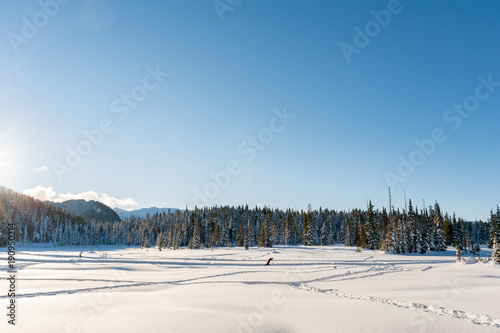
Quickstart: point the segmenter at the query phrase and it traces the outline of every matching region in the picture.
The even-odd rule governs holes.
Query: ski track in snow
[[[324,294],[331,295],[342,298],[386,304],[402,308],[426,312],[442,316],[450,317],[456,319],[469,321],[475,324],[489,326],[496,328],[500,328],[500,319],[492,317],[488,315],[469,313],[464,311],[448,309],[441,307],[437,307],[420,303],[398,301],[379,297],[358,295],[350,294],[346,294],[337,289],[321,289],[309,286],[303,283],[298,286],[291,286],[294,288],[310,292],[322,293]]]
[[[74,294],[84,292],[100,291],[100,290],[124,288],[149,286],[156,285],[180,285],[189,284],[192,282],[204,279],[216,278],[226,276],[239,275],[237,274],[255,273],[255,271],[238,271],[228,273],[198,277],[175,281],[159,281],[155,282],[139,281],[126,281],[106,280],[76,279],[79,281],[90,281],[103,282],[101,281],[110,282],[132,282],[134,283],[117,285],[88,288],[65,290],[43,292],[22,294],[17,294],[16,297],[21,298],[25,297],[48,296],[53,296],[63,294]],[[22,279],[17,280],[62,280],[67,281],[75,279]],[[218,283],[229,283],[232,281],[221,281]],[[0,299],[8,298],[8,296],[0,296]]]

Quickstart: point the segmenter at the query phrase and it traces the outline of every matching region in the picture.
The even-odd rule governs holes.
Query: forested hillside
[[[65,211],[53,205],[1,187],[0,192],[0,246],[5,246],[6,242],[8,229],[7,224],[14,222],[16,229],[16,240],[21,242],[52,243],[57,244],[63,241],[68,242],[70,238],[75,238],[77,233],[81,231],[84,221],[82,217]]]

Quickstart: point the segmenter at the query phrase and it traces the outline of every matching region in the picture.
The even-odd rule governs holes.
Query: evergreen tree
[[[491,210],[490,222],[489,237],[488,244],[487,244],[489,248],[492,248],[495,240],[500,243],[500,209],[497,205],[497,210],[494,214]]]
[[[261,247],[272,247],[272,240],[271,227],[270,214],[266,214],[264,223],[261,226],[258,239],[258,246]]]
[[[240,224],[238,228],[237,234],[236,237],[236,246],[241,247],[239,246],[244,246],[245,240],[245,231],[242,225]]]
[[[480,255],[480,251],[481,249],[479,244],[478,243],[474,243],[472,247],[471,253],[475,255]]]
[[[435,251],[442,252],[446,250],[446,238],[444,230],[444,223],[442,215],[440,209],[439,205],[436,201],[435,205],[434,212],[434,248]]]
[[[244,233],[246,243],[248,247],[251,247],[255,245],[254,229],[253,224],[251,219],[249,218],[247,222],[247,226],[245,234]]]
[[[461,254],[461,250],[459,244],[458,246],[457,244],[455,253],[456,259],[457,262],[461,262],[462,260]]]
[[[194,217],[194,228],[192,237],[188,245],[189,250],[190,249],[197,249],[201,248],[201,230],[202,228],[200,219],[198,217]]]
[[[500,252],[499,243],[497,239],[494,239],[493,244],[492,259],[494,263],[499,264],[500,264]]]
[[[375,218],[373,210],[373,206],[371,201],[369,201],[366,216],[366,220],[364,226],[366,237],[366,248],[373,250],[378,249],[380,239],[379,236],[378,227]]]
[[[309,212],[305,212],[303,215],[303,245],[307,246],[311,246],[314,245],[314,233],[312,223],[312,219]]]
[[[453,244],[453,226],[450,218],[448,214],[445,214],[444,218],[443,227],[444,232],[445,236],[445,243],[447,246]]]
[[[329,245],[330,232],[329,227],[329,226],[326,221],[322,223],[324,224],[323,225],[321,229],[321,246]]]
[[[159,233],[157,238],[157,242],[156,243],[159,250],[160,252],[164,246],[164,244],[163,233]]]

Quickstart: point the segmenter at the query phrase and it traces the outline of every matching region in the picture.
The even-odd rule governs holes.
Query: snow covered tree
[[[479,244],[478,243],[474,243],[472,246],[471,253],[475,255],[478,255],[479,257],[481,249]]]
[[[244,237],[244,243],[246,243],[245,248],[254,246],[255,243],[254,238],[254,229],[252,221],[250,218],[248,218],[246,232],[245,230]]]
[[[491,261],[492,259],[495,264],[500,264],[500,247],[498,241],[499,240],[494,239],[493,242],[493,250],[491,254]]]
[[[328,222],[324,221],[321,229],[321,246],[329,245],[330,233]]]
[[[445,235],[446,246],[454,244],[453,243],[453,225],[450,218],[448,214],[445,214],[443,224],[443,228]]]
[[[373,210],[373,205],[371,201],[369,201],[366,216],[364,227],[365,232],[366,236],[366,248],[372,250],[378,249],[380,239],[378,229]]]
[[[227,223],[229,224],[224,225],[222,231],[220,241],[220,246],[229,246],[231,245],[229,241],[229,232],[231,224],[231,222]]]
[[[457,262],[461,262],[462,261],[461,250],[459,244],[458,246],[457,244],[455,253],[456,259]]]
[[[418,238],[417,223],[413,209],[413,207],[411,199],[409,201],[407,217],[407,236],[406,238],[407,242],[406,246],[408,253],[413,253],[417,252],[417,242]]]
[[[160,252],[164,246],[164,244],[163,233],[159,233],[157,237],[157,241],[156,243],[159,250]]]
[[[272,231],[270,218],[270,214],[266,214],[264,223],[261,226],[258,239],[258,246],[261,247],[272,247],[273,243],[272,242]]]
[[[314,235],[312,218],[310,213],[306,212],[303,215],[303,245],[308,246],[314,245]]]
[[[497,210],[495,214],[491,210],[490,222],[489,239],[487,244],[489,248],[492,248],[495,240],[500,243],[500,209],[497,205]]]
[[[436,201],[434,209],[434,235],[434,250],[440,252],[442,252],[446,250],[446,238],[444,230],[444,224],[443,217],[440,210],[439,204]]]
[[[244,246],[245,240],[245,232],[244,227],[240,224],[237,232],[235,245],[239,247],[242,246]]]
[[[497,264],[500,264],[500,252],[499,243],[497,239],[494,239],[493,245],[492,258],[493,262]]]
[[[188,245],[189,250],[190,249],[197,249],[201,248],[201,230],[202,228],[200,219],[198,217],[194,217],[194,226],[193,235]]]

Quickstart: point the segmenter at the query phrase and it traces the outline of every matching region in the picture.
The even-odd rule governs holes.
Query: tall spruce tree
[[[434,209],[434,245],[434,250],[440,252],[442,252],[446,250],[446,238],[444,228],[444,224],[443,217],[440,210],[439,204],[436,201]]]
[[[201,248],[201,230],[202,228],[200,219],[196,216],[195,218],[194,216],[194,226],[193,235],[188,245],[189,250],[190,249],[197,249]]]
[[[487,244],[489,248],[493,248],[494,241],[500,242],[500,209],[497,205],[497,210],[494,214],[491,210],[490,217],[489,239]]]
[[[373,205],[370,199],[368,204],[365,223],[364,228],[366,236],[366,248],[372,250],[378,249],[380,239],[378,227],[373,209]]]

